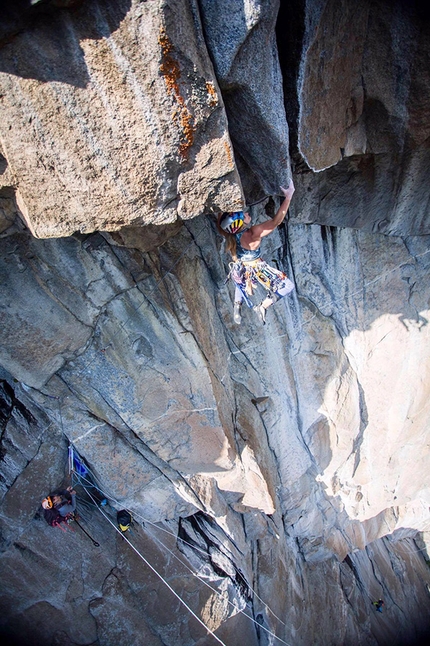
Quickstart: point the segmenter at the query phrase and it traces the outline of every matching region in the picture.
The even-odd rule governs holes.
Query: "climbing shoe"
[[[241,322],[241,315],[240,310],[241,306],[241,302],[235,302],[234,305],[234,312],[233,314],[234,322],[239,325]]]
[[[266,319],[266,308],[263,307],[262,303],[260,303],[260,304],[253,307],[253,309],[257,314],[259,318],[263,325],[265,325]]]

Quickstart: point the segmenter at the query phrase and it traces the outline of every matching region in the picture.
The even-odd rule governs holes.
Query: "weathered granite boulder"
[[[228,120],[229,128],[248,203],[265,195],[280,195],[279,185],[288,186],[291,176],[288,143],[288,128],[283,103],[281,71],[279,65],[276,45],[275,26],[280,0],[263,1],[259,0],[199,0],[205,37],[222,93]]]
[[[31,231],[38,237],[67,236],[76,231],[115,230],[130,224],[169,223],[180,217],[186,219],[207,211],[215,211],[242,206],[242,194],[228,132],[223,103],[204,42],[196,2],[122,0],[110,3],[89,0],[73,6],[29,14],[25,25],[9,26],[0,51],[1,111],[1,140],[19,207]]]

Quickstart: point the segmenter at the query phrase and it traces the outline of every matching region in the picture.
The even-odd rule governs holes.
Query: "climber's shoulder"
[[[277,227],[276,223],[270,219],[260,223],[252,226],[247,233],[249,232],[251,234],[253,242],[257,242],[261,241],[261,238],[266,236],[273,232]]]

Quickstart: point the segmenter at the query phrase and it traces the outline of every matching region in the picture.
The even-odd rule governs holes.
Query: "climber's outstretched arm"
[[[253,226],[250,231],[252,234],[252,242],[256,242],[262,238],[268,235],[276,229],[284,220],[288,210],[295,189],[292,179],[287,189],[280,187],[285,197],[285,198],[273,219],[269,220],[257,225]]]

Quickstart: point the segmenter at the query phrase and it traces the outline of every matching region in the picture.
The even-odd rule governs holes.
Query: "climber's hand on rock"
[[[281,190],[286,198],[288,197],[291,198],[295,191],[295,187],[293,181],[294,180],[291,180],[287,189],[281,186]]]

